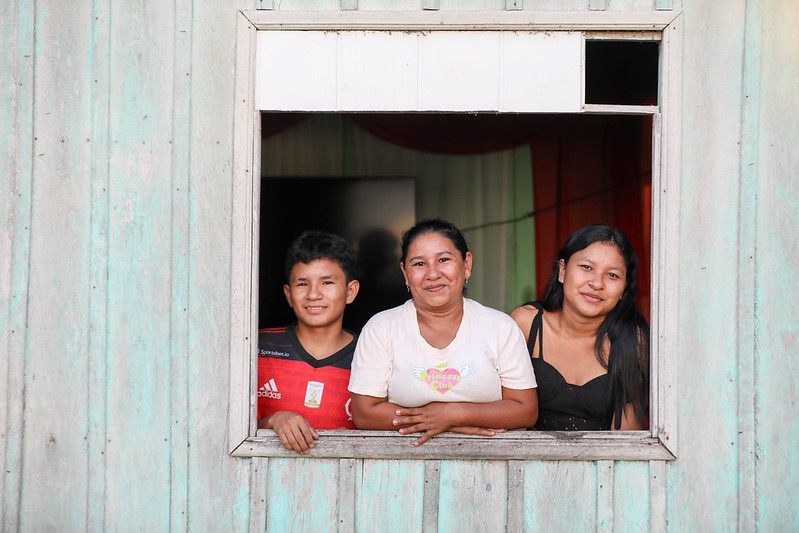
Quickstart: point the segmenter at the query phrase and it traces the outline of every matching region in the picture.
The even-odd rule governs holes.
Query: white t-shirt
[[[400,306],[379,313],[368,321],[360,334],[353,358],[349,389],[353,393],[381,398],[386,396],[389,402],[406,407],[415,407],[438,401],[483,403],[502,400],[501,388],[528,389],[537,386],[530,358],[522,332],[515,322],[508,315],[464,297],[464,312],[460,327],[453,341],[442,350],[430,346],[421,335],[413,299]]]

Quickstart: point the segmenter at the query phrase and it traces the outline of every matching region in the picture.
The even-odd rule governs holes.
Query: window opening
[[[345,314],[345,327],[357,332],[372,314],[403,303],[407,297],[398,264],[400,233],[419,219],[438,216],[456,223],[465,233],[476,260],[469,296],[506,312],[523,303],[538,298],[551,273],[551,260],[571,233],[587,224],[604,223],[620,228],[629,236],[640,259],[638,308],[649,318],[649,284],[651,196],[651,115],[511,115],[419,115],[369,114],[369,120],[346,114],[307,114],[297,126],[263,139],[260,233],[259,328],[286,325],[294,320],[282,292],[284,252],[293,238],[305,229],[319,229],[344,235],[359,253],[362,266],[361,292]],[[382,241],[373,229],[389,227]],[[272,117],[281,115],[263,114],[263,122],[267,129]],[[503,279],[502,294],[497,294],[495,279]],[[503,131],[504,146],[491,131]],[[368,221],[382,215],[382,223]],[[471,176],[458,174],[467,168]],[[346,177],[348,171],[360,177]],[[404,179],[391,176],[413,175]]]
[[[585,40],[585,100],[587,104],[650,105],[658,105],[659,41],[633,41]]]

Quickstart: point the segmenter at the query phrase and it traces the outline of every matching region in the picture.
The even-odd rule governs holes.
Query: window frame
[[[652,147],[652,200],[650,429],[646,431],[559,432],[515,431],[488,438],[447,433],[436,437],[418,448],[413,446],[414,436],[401,436],[392,431],[320,430],[321,443],[312,450],[309,457],[338,458],[552,460],[672,460],[677,456],[676,353],[678,327],[678,302],[679,232],[681,80],[681,13],[672,11],[634,12],[591,11],[587,12],[375,12],[353,11],[310,12],[240,11],[237,17],[232,203],[228,451],[235,457],[297,457],[297,453],[285,449],[273,430],[257,430],[256,409],[257,348],[258,242],[260,182],[260,112],[255,105],[256,34],[260,30],[347,31],[582,31],[589,39],[653,39],[653,32],[661,43],[658,106],[631,106],[582,104],[581,113],[618,114],[650,114],[653,118]]]

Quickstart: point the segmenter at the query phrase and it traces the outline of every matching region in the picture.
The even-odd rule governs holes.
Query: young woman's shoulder
[[[522,331],[526,340],[528,340],[533,321],[538,313],[542,311],[538,302],[529,302],[516,308],[510,312],[510,316],[516,323]]]

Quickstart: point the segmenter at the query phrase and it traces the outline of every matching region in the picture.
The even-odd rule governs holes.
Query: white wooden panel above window
[[[259,31],[257,36],[256,107],[265,111],[405,111],[580,112],[583,92],[583,35],[579,32],[435,31],[431,32],[307,31]]]

